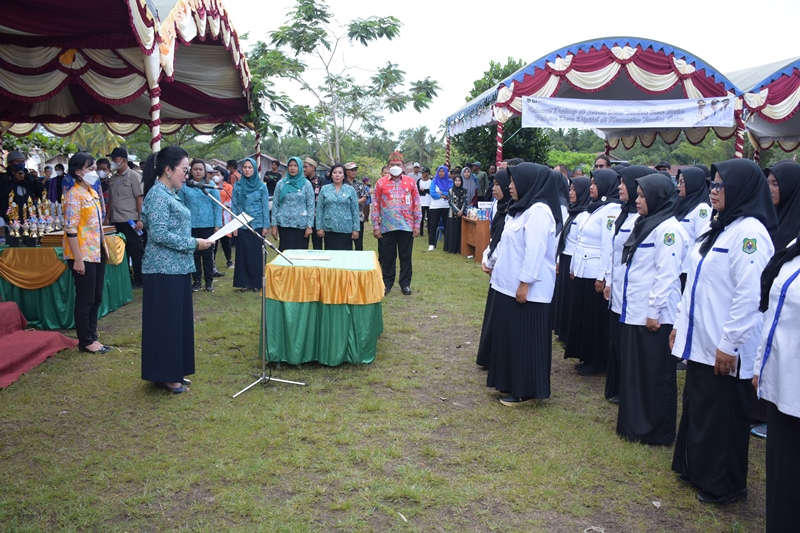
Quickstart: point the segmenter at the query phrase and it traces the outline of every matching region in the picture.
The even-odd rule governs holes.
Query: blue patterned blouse
[[[317,204],[316,228],[327,232],[342,233],[359,232],[360,226],[358,200],[355,188],[342,184],[340,191],[336,192],[334,184],[329,184],[322,187]]]
[[[269,192],[264,184],[256,190],[246,195],[244,193],[238,182],[234,185],[233,192],[231,209],[237,215],[245,212],[254,219],[249,224],[255,229],[269,227]]]
[[[215,202],[204,194],[202,190],[190,188],[185,185],[178,191],[178,196],[191,213],[191,228],[207,228],[222,227],[222,222],[221,207]],[[219,191],[213,189],[208,191],[209,194],[219,201],[220,197]]]
[[[175,192],[171,190],[157,179],[154,185],[144,198],[142,210],[142,221],[148,233],[148,240],[142,263],[142,274],[187,274],[195,271],[193,254],[197,246],[196,238],[191,237],[191,214]]]
[[[314,226],[315,205],[314,190],[310,182],[306,179],[301,191],[288,193],[280,202],[280,194],[284,184],[284,177],[276,186],[273,197],[272,220],[272,225],[282,227],[304,229]]]

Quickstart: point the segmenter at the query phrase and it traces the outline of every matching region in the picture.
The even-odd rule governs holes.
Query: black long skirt
[[[605,399],[611,399],[620,394],[620,353],[621,347],[620,328],[621,330],[620,314],[614,312],[609,309],[609,359],[605,385]]]
[[[278,227],[279,235],[279,250],[282,252],[289,249],[297,249],[308,250],[309,238],[305,236],[305,229],[292,228],[291,227]],[[322,245],[320,243],[320,247],[315,249],[322,249]],[[312,235],[316,235],[314,232]]]
[[[514,298],[496,291],[490,317],[491,326],[491,353],[486,386],[520,397],[543,399],[550,397],[550,378],[552,359],[552,336],[548,326],[549,309],[551,304],[530,302],[519,304]]]
[[[262,281],[264,266],[262,255],[262,243],[260,239],[250,231],[246,229],[238,230],[236,260],[234,271],[233,282],[233,286],[237,288],[254,289],[262,287]],[[256,232],[261,233],[262,228],[255,228]]]
[[[194,333],[194,323],[191,286],[192,282],[191,274],[176,275],[158,274],[143,274],[142,329],[142,348],[141,357],[142,379],[147,381],[176,383],[195,372]]]
[[[800,448],[800,418],[780,412],[776,405],[768,402],[768,434],[766,453],[766,527],[767,533],[796,531],[800,522],[800,463],[797,459],[797,453]]]
[[[351,233],[347,233],[325,232],[324,245],[325,250],[346,250],[353,251],[353,241]]]
[[[688,477],[692,484],[716,496],[723,496],[746,489],[749,443],[749,417],[751,398],[750,393],[751,381],[734,377],[714,375],[714,366],[687,360],[686,379],[683,396],[683,409],[673,456],[672,469],[679,474]]]
[[[571,256],[562,253],[559,260],[559,272],[556,279],[553,301],[553,330],[559,341],[566,342],[569,334],[569,328],[572,304],[572,296],[574,288],[574,280],[570,278]]]
[[[455,254],[461,254],[461,230],[462,222],[460,218],[452,218],[447,219],[444,240],[444,251]]]
[[[569,334],[565,351],[565,358],[575,358],[587,364],[584,370],[590,373],[599,374],[607,371],[609,348],[609,335],[608,328],[609,314],[608,303],[602,294],[595,291],[595,279],[579,278],[575,277],[574,282],[574,289],[572,297],[572,307]]]
[[[650,332],[646,327],[619,323],[619,335],[621,342],[619,346],[619,365],[620,369],[619,404],[617,424],[617,433],[628,440],[657,445],[669,445],[674,442],[676,434],[677,408],[677,379],[676,360],[669,350],[669,336],[672,330],[672,325],[663,323],[657,332]]]
[[[496,293],[496,291],[490,286],[488,291],[485,308],[477,357],[476,364],[486,369],[490,366],[492,344],[491,319],[493,305]]]

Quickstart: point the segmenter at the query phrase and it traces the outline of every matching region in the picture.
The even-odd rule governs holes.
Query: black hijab
[[[697,168],[703,171],[707,180],[710,176],[710,172],[709,169],[706,165],[700,164],[694,166],[694,168]]]
[[[560,232],[563,225],[558,189],[558,180],[564,177],[558,173],[558,178],[554,177],[549,167],[534,163],[524,162],[508,170],[514,183],[518,198],[508,209],[509,215],[514,216],[525,211],[536,203],[541,202],[547,204],[551,211],[556,223],[556,233]]]
[[[510,182],[510,178],[507,169],[500,169],[494,175],[495,182],[500,188],[503,194],[502,199],[498,200],[496,204],[496,211],[491,222],[490,231],[491,235],[489,257],[492,255],[500,241],[504,227],[509,205],[511,201],[511,197],[509,188]]]
[[[569,203],[569,183],[568,179],[562,175],[560,171],[552,170],[551,172],[554,178],[558,178],[558,189],[560,204],[565,207],[568,207]]]
[[[800,255],[800,235],[797,235],[797,241],[792,246],[778,250],[776,252],[768,262],[761,276],[761,294],[759,310],[764,313],[769,307],[769,295],[773,282],[778,275],[783,265]]]
[[[578,176],[580,177],[574,177],[569,180],[574,187],[576,192],[576,203],[569,203],[568,213],[568,217],[560,234],[556,257],[559,257],[565,248],[567,236],[571,230],[572,223],[579,213],[586,211],[590,199],[589,192],[590,182],[590,178]]]
[[[675,211],[679,203],[679,193],[675,187],[672,179],[659,173],[655,173],[637,179],[636,183],[642,190],[647,204],[648,214],[638,219],[635,223],[630,236],[625,243],[622,254],[622,264],[628,264],[636,249],[653,230],[661,223],[675,215]]]
[[[790,161],[782,161],[766,170],[766,174],[772,173],[778,182],[779,192],[779,203],[776,207],[778,220],[778,229],[773,239],[776,250],[782,250],[800,233],[800,164]]]
[[[685,183],[686,197],[680,197],[678,208],[675,215],[677,220],[682,221],[696,207],[701,203],[709,203],[709,197],[708,185],[706,173],[701,169],[697,167],[690,167],[679,171],[676,177],[679,181],[682,175]]]
[[[644,165],[634,165],[620,169],[619,173],[621,182],[625,184],[628,194],[628,199],[627,203],[623,204],[621,212],[615,222],[615,236],[619,233],[620,229],[630,213],[637,213],[636,207],[637,185],[636,180],[641,177],[654,173],[654,170]]]
[[[701,236],[702,242],[699,251],[704,258],[722,231],[731,223],[743,217],[754,217],[764,225],[772,238],[777,230],[777,217],[767,182],[762,171],[757,164],[750,160],[744,159],[732,159],[712,165],[710,173],[713,177],[719,174],[723,181],[725,194],[725,206],[722,212],[714,211],[715,215],[712,220],[709,231]]]
[[[616,171],[608,169],[600,169],[592,172],[591,176],[595,181],[599,197],[595,200],[591,200],[587,207],[587,211],[591,213],[609,203],[616,203],[621,204],[622,202],[619,198],[618,183],[619,175]]]

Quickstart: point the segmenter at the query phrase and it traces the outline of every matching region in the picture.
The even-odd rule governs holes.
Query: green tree
[[[22,152],[29,156],[35,153],[41,153],[43,160],[58,154],[63,154],[68,155],[78,151],[78,147],[74,144],[62,137],[56,137],[51,134],[43,132],[41,127],[39,131],[35,131],[25,136],[19,137],[13,135],[9,133],[3,133],[0,137],[0,146],[5,150],[10,151],[17,150]]]
[[[393,16],[361,18],[353,20],[343,25],[338,25],[326,3],[315,0],[299,0],[288,14],[286,24],[270,34],[270,43],[258,42],[252,52],[251,72],[262,80],[268,80],[275,76],[287,78],[297,82],[300,88],[312,95],[316,102],[315,106],[295,105],[290,107],[285,116],[290,126],[290,133],[301,136],[308,135],[317,143],[328,162],[342,161],[342,144],[347,135],[370,134],[382,128],[382,112],[401,112],[410,105],[417,111],[427,108],[439,89],[438,83],[428,77],[422,80],[411,82],[406,90],[405,73],[390,61],[380,67],[368,79],[357,79],[352,73],[354,65],[341,66],[340,48],[348,43],[366,46],[381,39],[392,40],[400,34],[401,22]],[[314,61],[316,71],[323,72],[322,83],[318,86],[313,85],[308,76],[308,61]]]
[[[426,126],[421,126],[416,128],[401,131],[399,136],[401,149],[407,161],[417,161],[423,166],[430,166],[435,157],[437,152],[443,148],[434,136]]]
[[[521,117],[514,117],[504,124],[504,141],[503,152],[504,158],[519,157],[531,162],[546,163],[550,144],[550,140],[544,130],[537,128],[521,128]],[[467,160],[456,160],[451,153],[451,163],[460,165],[469,161],[477,160],[482,162],[485,167],[496,159],[496,126],[472,128],[462,134],[452,137],[451,142]],[[466,100],[471,100],[509,76],[526,64],[521,60],[516,60],[509,57],[504,65],[498,62],[490,61],[489,69],[485,71],[483,77],[475,81],[472,89]]]
[[[85,151],[99,157],[104,157],[108,154],[116,147],[125,145],[125,140],[108,129],[105,124],[93,123],[85,123],[80,126],[76,132],[67,137],[67,141],[76,145],[81,151]]]

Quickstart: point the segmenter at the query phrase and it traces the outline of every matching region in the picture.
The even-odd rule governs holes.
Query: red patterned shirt
[[[419,193],[414,179],[406,175],[395,178],[388,176],[380,178],[375,186],[371,217],[374,229],[379,230],[383,233],[393,231],[410,231],[419,230],[422,216]]]

